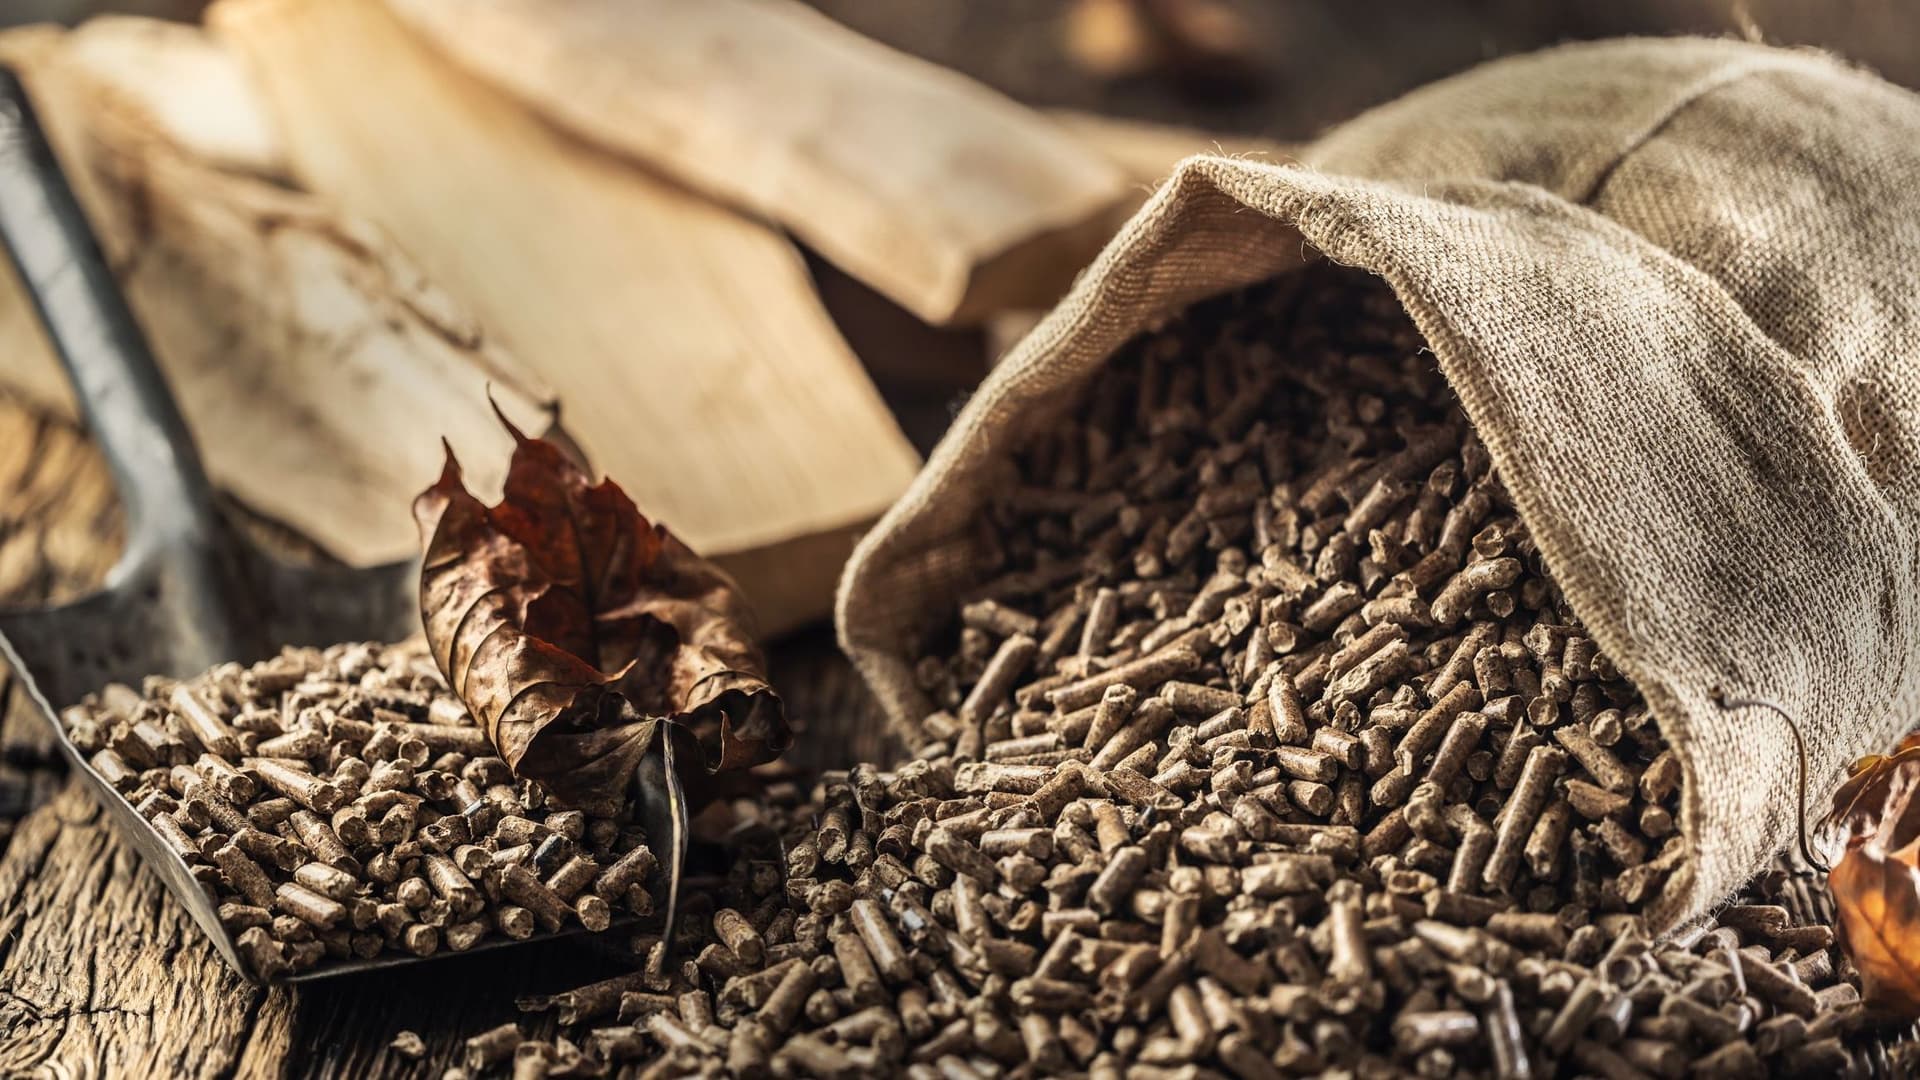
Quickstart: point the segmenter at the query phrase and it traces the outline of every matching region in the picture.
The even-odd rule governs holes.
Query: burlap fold
[[[1664,925],[1704,908],[1758,868],[1793,832],[1798,761],[1786,726],[1763,711],[1721,712],[1708,697],[1712,687],[1774,699],[1800,719],[1816,793],[1852,760],[1920,723],[1920,98],[1824,56],[1711,39],[1590,43],[1497,62],[1421,90],[1341,126],[1289,166],[1205,156],[1185,161],[1048,316],[978,390],[909,490],[858,547],[841,585],[837,616],[843,644],[896,721],[917,721],[924,709],[909,670],[917,647],[978,578],[971,528],[998,466],[1025,435],[1057,416],[1128,337],[1195,300],[1276,275],[1320,255],[1384,277],[1414,319],[1501,470],[1551,569],[1599,643],[1640,686],[1686,769],[1681,824],[1693,854],[1651,912]]]

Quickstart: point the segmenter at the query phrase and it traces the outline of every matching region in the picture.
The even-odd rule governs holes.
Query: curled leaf
[[[1859,839],[1876,831],[1889,801],[1890,789],[1896,775],[1906,769],[1920,767],[1920,732],[1910,733],[1890,755],[1869,755],[1854,762],[1849,769],[1849,778],[1836,792],[1828,822],[1847,829],[1850,843],[1857,843]]]
[[[1862,977],[1863,998],[1870,1007],[1912,1018],[1920,1017],[1920,839],[1911,836],[1915,786],[1920,785],[1920,769],[1890,767],[1884,770],[1884,812],[1873,835],[1853,844],[1828,876],[1839,917],[1841,943]],[[1908,834],[1905,842],[1895,847],[1888,844],[1900,833]]]
[[[765,660],[754,642],[750,610],[729,577],[646,517],[610,479],[599,484],[555,445],[523,435],[501,416],[516,443],[500,504],[489,508],[468,492],[450,449],[442,478],[414,501],[424,546],[420,602],[427,640],[441,671],[517,775],[538,779],[567,804],[610,811],[625,799],[630,779],[666,723],[686,728],[701,748],[708,772],[743,768],[774,759],[791,741],[782,703],[765,679]]]

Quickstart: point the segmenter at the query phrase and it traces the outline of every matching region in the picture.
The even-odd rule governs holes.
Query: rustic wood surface
[[[859,35],[796,0],[707,0],[699,4],[627,0],[388,0],[388,6],[445,57],[519,99],[552,123],[781,228],[932,324],[971,323],[1005,307],[1052,304],[1113,232],[1127,199],[1126,178],[1115,166],[1044,117],[975,82]]]
[[[15,606],[41,605],[75,597],[103,579],[122,542],[118,506],[102,459],[70,423],[29,409],[9,397],[0,396],[0,604]],[[14,693],[11,675],[0,662],[0,846],[25,811],[50,799],[61,783],[52,742],[43,722],[27,707],[23,695]]]
[[[5,720],[0,726],[0,873],[0,1076],[254,1077],[376,1075],[436,1077],[458,1061],[465,1036],[519,1016],[511,1002],[518,995],[557,991],[621,969],[617,946],[576,942],[439,960],[404,973],[353,977],[289,989],[259,990],[232,973],[129,845],[122,843],[85,787],[63,780],[43,723],[7,679]],[[29,605],[80,595],[104,577],[120,547],[119,513],[103,462],[76,428],[0,396],[0,604]],[[775,674],[797,719],[813,731],[796,751],[798,763],[817,765],[848,752],[869,758],[884,757],[877,715],[826,632],[817,630],[784,640],[773,651]],[[398,1056],[386,1044],[403,1028],[422,1034],[429,1053],[418,1063]]]

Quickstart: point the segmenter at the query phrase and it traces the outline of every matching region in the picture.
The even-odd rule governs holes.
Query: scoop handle
[[[0,240],[19,274],[73,386],[90,433],[104,451],[127,512],[130,548],[176,547],[182,540],[195,547],[211,541],[214,509],[209,484],[190,433],[132,313],[125,302],[86,217],[53,154],[20,81],[13,71],[0,67]]]
[[[127,547],[106,581],[110,589],[136,588],[142,593],[152,632],[165,634],[174,667],[191,672],[249,652],[243,647],[253,633],[227,601],[252,595],[245,562],[217,513],[209,484],[191,435],[15,73],[0,66],[0,240],[26,288],[72,384],[91,435],[104,452],[127,518]]]

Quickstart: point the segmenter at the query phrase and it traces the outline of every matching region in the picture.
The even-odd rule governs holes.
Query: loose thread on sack
[[[1799,724],[1791,714],[1781,706],[1765,699],[1728,697],[1724,689],[1717,686],[1709,689],[1709,697],[1721,710],[1730,712],[1742,708],[1755,707],[1771,711],[1785,722],[1792,735],[1798,760],[1796,815],[1800,856],[1805,862],[1820,873],[1828,873],[1832,869],[1824,860],[1815,856],[1809,843],[1806,812],[1809,764],[1809,759]]]

